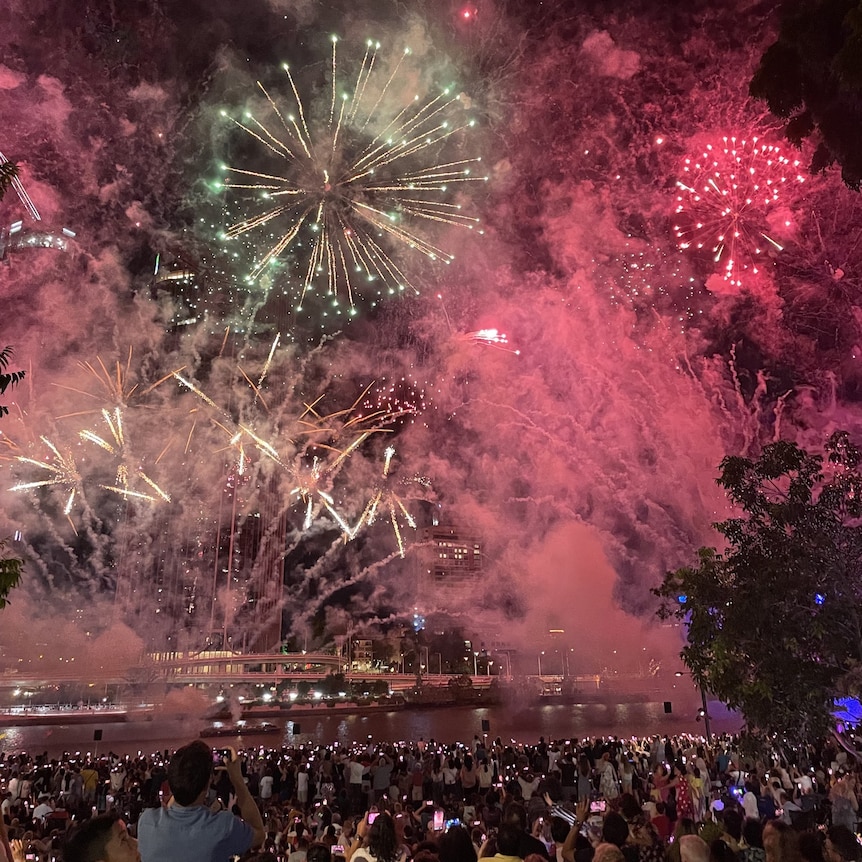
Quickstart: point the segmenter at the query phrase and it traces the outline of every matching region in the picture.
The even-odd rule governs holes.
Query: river
[[[213,744],[240,748],[277,747],[285,743],[365,742],[369,737],[381,741],[432,739],[444,742],[469,741],[475,733],[481,735],[483,719],[489,722],[491,736],[526,742],[536,741],[539,736],[558,739],[599,735],[639,736],[657,733],[703,733],[703,724],[695,721],[696,709],[687,707],[672,715],[665,715],[662,702],[654,703],[549,705],[539,704],[516,710],[506,706],[425,708],[375,712],[368,714],[319,714],[296,717],[301,733],[295,736],[292,722],[285,719],[272,720],[279,729],[277,733],[223,737]],[[69,726],[33,726],[0,728],[0,751],[42,753],[55,757],[65,751],[130,753],[172,749],[198,736],[204,726],[199,719],[157,718],[151,721],[100,724],[97,718],[92,724]],[[742,721],[717,703],[710,703],[713,733],[736,732]],[[101,730],[101,741],[93,741],[97,730]]]

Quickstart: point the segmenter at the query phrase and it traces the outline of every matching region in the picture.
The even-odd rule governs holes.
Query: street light
[[[538,674],[540,678],[542,675],[542,667],[541,658],[543,654],[544,656],[544,651],[541,651],[538,656]]]
[[[702,705],[698,718],[702,715],[704,722],[705,733],[707,744],[711,744],[711,727],[707,704],[705,688],[699,684],[698,687],[701,695]],[[692,674],[680,671],[675,672],[675,677],[681,677],[685,675],[692,676]]]

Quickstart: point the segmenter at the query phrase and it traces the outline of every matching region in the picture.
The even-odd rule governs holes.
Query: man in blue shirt
[[[143,811],[138,823],[138,842],[143,862],[224,862],[262,844],[265,836],[261,815],[242,777],[241,764],[234,751],[230,749],[230,757],[219,758],[232,784],[241,816],[236,818],[230,811],[214,810],[205,804],[212,779],[214,761],[212,750],[205,742],[198,740],[176,751],[168,768],[168,782],[172,796],[167,806]]]

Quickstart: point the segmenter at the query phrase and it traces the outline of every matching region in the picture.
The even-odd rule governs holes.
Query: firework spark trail
[[[385,448],[381,477],[381,483],[374,491],[354,527],[344,533],[352,540],[364,526],[372,526],[377,519],[379,510],[387,513],[396,539],[399,555],[403,558],[405,554],[405,544],[399,519],[403,519],[409,527],[415,531],[417,526],[415,520],[408,510],[404,502],[393,487],[394,481],[386,482],[390,477],[392,461],[396,451],[392,445]]]
[[[260,395],[260,390],[272,364],[272,361],[280,341],[280,332],[275,337],[255,388],[255,402]]]
[[[700,156],[686,159],[683,168],[685,181],[679,179],[676,214],[684,217],[674,228],[681,249],[708,247],[716,264],[721,264],[724,279],[736,287],[743,287],[743,273],[759,274],[759,262],[765,259],[769,248],[781,252],[782,244],[768,233],[767,217],[779,204],[781,192],[804,181],[797,159],[793,161],[782,155],[778,147],[761,143],[754,137],[750,141],[725,136],[718,146],[709,145]]]
[[[448,117],[462,101],[448,89],[423,103],[416,96],[369,140],[364,130],[376,115],[408,51],[399,60],[360,127],[359,121],[375,69],[379,44],[369,42],[351,91],[338,98],[337,37],[332,40],[330,117],[312,132],[297,84],[288,66],[284,66],[299,117],[284,111],[262,83],[257,82],[282,132],[249,113],[241,120],[227,118],[285,164],[282,174],[225,165],[224,187],[256,193],[263,198],[264,208],[229,226],[224,234],[231,239],[274,223],[278,238],[257,261],[248,278],[253,281],[290,247],[309,248],[302,278],[299,308],[318,277],[325,281],[325,293],[335,301],[344,293],[352,314],[361,295],[360,282],[375,283],[391,295],[409,288],[417,292],[380,238],[449,264],[455,257],[421,234],[413,223],[431,222],[473,229],[480,220],[462,212],[460,204],[447,199],[456,185],[488,180],[472,173],[480,157],[435,162],[437,149],[472,126],[473,120],[453,124]],[[299,237],[309,229],[311,240],[303,244]]]
[[[102,392],[93,392],[89,390],[56,383],[51,384],[58,388],[73,392],[94,400],[109,401],[112,406],[128,407],[135,400],[142,399],[172,377],[184,370],[185,366],[176,368],[139,392],[139,383],[130,381],[133,350],[130,345],[125,365],[118,361],[110,372],[101,357],[97,355],[95,364],[85,360],[77,363],[79,367],[87,371],[98,382]],[[64,414],[56,418],[69,418],[99,412],[104,408],[94,407],[93,409]]]
[[[34,489],[43,487],[58,486],[69,489],[69,493],[63,508],[64,514],[75,532],[77,531],[71,518],[71,512],[77,495],[83,485],[83,481],[73,456],[70,451],[65,455],[61,454],[58,448],[46,437],[42,436],[40,440],[48,447],[54,456],[53,463],[48,461],[42,461],[24,456],[16,456],[14,460],[20,463],[31,465],[46,471],[50,474],[50,478],[14,484],[9,490],[14,492]]]
[[[509,342],[507,335],[494,328],[489,328],[468,332],[463,337],[474,344],[491,347],[497,349],[516,355],[520,355],[522,351],[508,347]]]
[[[247,458],[244,440],[248,439],[262,455],[283,470],[290,478],[292,486],[288,494],[294,502],[302,502],[304,509],[303,530],[309,530],[321,511],[325,510],[347,535],[352,529],[338,509],[329,489],[347,460],[372,434],[385,432],[384,424],[393,420],[393,411],[381,408],[369,413],[356,412],[372,385],[370,384],[348,408],[325,415],[317,408],[324,395],[304,404],[303,413],[291,423],[295,426],[290,433],[283,435],[283,442],[290,446],[287,452],[265,438],[246,423],[236,422],[205,393],[191,381],[176,373],[174,377],[220,415],[211,422],[229,438],[229,445],[238,452],[238,471],[241,476],[246,472]],[[265,366],[267,371],[277,342],[276,338]],[[257,402],[258,387],[243,373],[255,393]],[[328,440],[345,440],[343,445],[334,445]],[[329,458],[321,457],[316,451],[330,452]]]
[[[124,497],[133,497],[154,502],[158,499],[149,494],[133,490],[129,485],[129,470],[126,462],[130,457],[124,431],[122,410],[118,405],[112,413],[103,408],[102,415],[113,439],[113,444],[89,429],[80,430],[79,435],[84,441],[93,443],[119,459],[116,474],[115,485],[100,485],[104,489],[117,493]],[[170,502],[171,497],[150,478],[140,467],[132,471],[136,476],[153,490],[164,502]]]

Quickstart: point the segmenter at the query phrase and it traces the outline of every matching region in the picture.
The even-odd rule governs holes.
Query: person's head
[[[819,835],[812,831],[804,831],[799,833],[799,847],[800,853],[804,862],[825,862],[824,849],[824,844]]]
[[[860,862],[860,847],[853,832],[847,827],[843,825],[833,825],[828,831],[824,849],[824,856],[827,862]]]
[[[141,862],[137,841],[129,835],[123,822],[114,814],[106,814],[85,821],[68,839],[63,849],[63,859],[67,862]]]
[[[710,862],[738,862],[738,856],[723,839],[714,839],[709,846],[709,858]]]
[[[213,760],[212,749],[203,740],[196,740],[177,750],[171,759],[168,769],[167,777],[170,789],[177,804],[187,806],[194,804],[208,789],[212,778]]]
[[[314,842],[307,849],[306,858],[306,862],[331,862],[331,853],[330,846],[325,843],[319,842]]]
[[[555,817],[551,819],[550,829],[551,837],[555,844],[562,846],[568,836],[570,829],[569,823],[561,817]]]
[[[801,862],[798,841],[798,834],[788,825],[780,821],[772,820],[765,825],[763,832],[763,844],[767,862]]]
[[[620,848],[615,844],[608,843],[604,842],[599,844],[595,849],[593,857],[593,862],[624,862],[624,857]]]
[[[438,838],[438,856],[448,862],[476,862],[477,856],[470,834],[464,826],[453,826]]]
[[[742,838],[748,847],[759,848],[763,848],[763,827],[760,821],[755,819],[747,818],[743,821],[742,832]]]
[[[528,820],[525,806],[519,802],[511,802],[506,806],[503,818],[504,822],[513,824],[522,832],[528,828]]]
[[[680,840],[682,836],[689,835],[697,835],[697,828],[695,822],[690,818],[681,817],[676,822],[674,833],[675,840]]]
[[[609,812],[605,818],[602,827],[602,841],[611,844],[621,847],[626,843],[629,835],[629,829],[628,824],[623,816],[616,812]]]
[[[518,856],[521,842],[523,834],[523,830],[514,823],[505,821],[501,824],[497,833],[497,853],[508,856]]]
[[[381,862],[394,862],[398,857],[398,844],[394,820],[388,812],[381,812],[370,826],[368,832],[367,841],[370,852]]]
[[[724,826],[725,832],[738,842],[741,838],[742,833],[743,817],[737,808],[727,806],[724,810],[722,820]]]
[[[680,858],[682,862],[710,862],[710,849],[704,840],[697,835],[687,834],[679,838]]]
[[[624,793],[620,798],[620,812],[626,820],[631,821],[639,817],[642,813],[640,806],[632,793]]]

